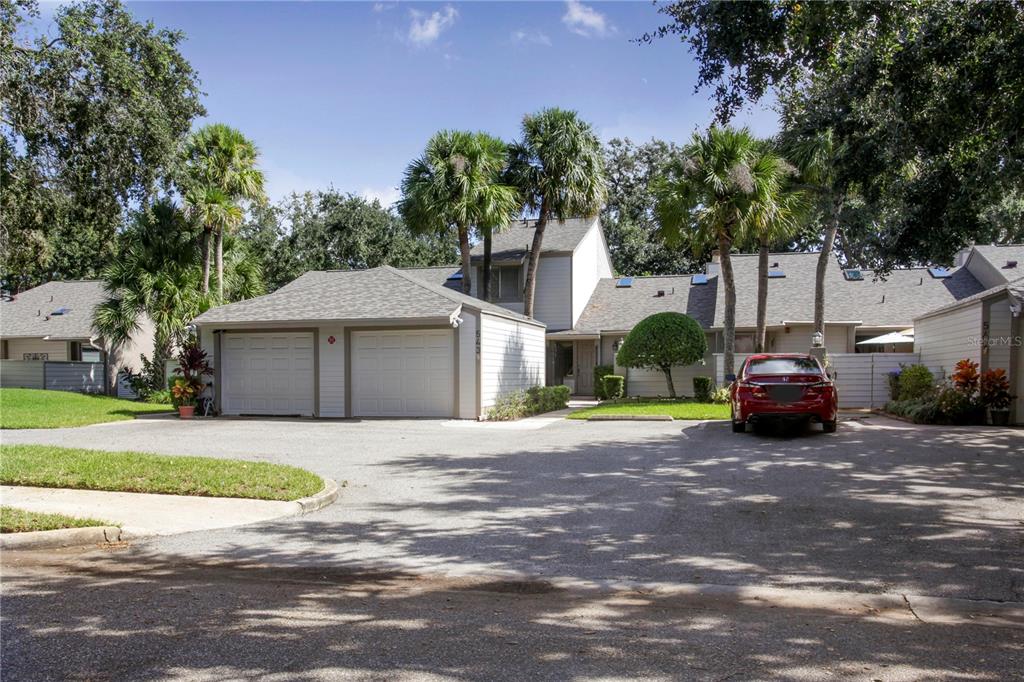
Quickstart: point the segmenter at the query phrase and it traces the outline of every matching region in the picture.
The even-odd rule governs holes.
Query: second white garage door
[[[367,332],[353,331],[351,336],[352,402],[352,417],[386,416],[403,417],[452,417],[454,401],[453,336],[452,330],[396,330]]]
[[[314,359],[313,336],[312,332],[283,332],[279,333],[225,333],[222,340],[223,368],[222,406],[224,414],[293,415],[312,416],[314,412]]]

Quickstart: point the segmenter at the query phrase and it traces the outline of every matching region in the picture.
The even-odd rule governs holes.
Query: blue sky
[[[649,2],[575,2],[365,3],[186,3],[140,2],[127,5],[138,18],[187,33],[182,51],[199,73],[210,119],[240,128],[261,147],[270,196],[275,200],[291,192],[329,187],[394,200],[404,166],[421,151],[430,134],[441,128],[481,129],[508,139],[515,138],[523,114],[549,105],[576,109],[606,140],[619,135],[641,140],[653,137],[682,141],[711,120],[711,106],[706,92],[693,94],[697,67],[683,44],[672,38],[647,46],[629,42],[664,19]],[[746,112],[737,122],[747,123],[760,135],[776,131],[776,114],[764,109]]]

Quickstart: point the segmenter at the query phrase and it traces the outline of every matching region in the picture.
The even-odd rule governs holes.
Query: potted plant
[[[197,398],[201,394],[205,387],[202,376],[211,372],[211,368],[207,359],[207,353],[194,340],[183,345],[177,359],[180,366],[174,372],[179,375],[175,379],[171,390],[179,411],[180,418],[189,420],[193,417]]]
[[[979,367],[977,363],[969,359],[963,359],[956,364],[955,369],[951,377],[954,389],[960,393],[966,398],[968,405],[966,412],[968,424],[985,424],[985,405],[979,394],[980,375],[978,371]]]
[[[1009,408],[1013,399],[1005,370],[1001,368],[996,368],[982,373],[980,381],[980,399],[983,405],[988,408],[991,424],[998,426],[1006,426],[1009,422]]]

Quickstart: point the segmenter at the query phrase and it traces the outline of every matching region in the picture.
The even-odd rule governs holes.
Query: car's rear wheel
[[[732,429],[733,433],[745,433],[746,429],[746,422],[740,422],[732,421]]]
[[[828,433],[835,433],[837,429],[837,422],[838,421],[834,420],[822,422],[823,432]]]

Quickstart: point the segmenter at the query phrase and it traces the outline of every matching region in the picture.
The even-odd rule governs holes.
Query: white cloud
[[[376,200],[380,202],[381,206],[385,208],[389,208],[399,200],[401,195],[397,187],[378,188],[366,187],[359,194],[368,201]]]
[[[517,29],[511,33],[510,39],[513,43],[520,44],[535,44],[539,45],[550,46],[552,42],[548,35],[541,31],[522,29]]]
[[[603,38],[613,34],[618,30],[610,22],[605,15],[577,0],[566,0],[566,11],[561,20],[571,32],[588,38],[592,37]]]
[[[373,5],[373,12],[379,13],[392,10],[397,7],[397,3],[391,2],[375,2]]]
[[[446,5],[442,10],[433,12],[428,15],[417,10],[410,10],[410,17],[411,21],[408,33],[408,38],[414,45],[423,46],[432,44],[440,37],[441,33],[451,27],[458,16],[457,10],[452,5]]]

